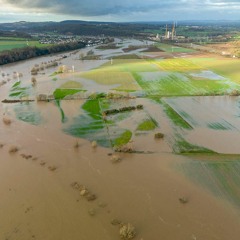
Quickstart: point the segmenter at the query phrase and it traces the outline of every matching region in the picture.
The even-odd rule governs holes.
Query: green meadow
[[[17,39],[19,40],[12,39],[10,40],[2,38],[1,40],[0,38],[0,52],[2,51],[9,50],[17,48],[21,48],[31,46],[33,46],[40,47],[45,45],[41,44],[37,41],[30,41],[26,42],[28,41],[24,39]]]
[[[169,44],[161,43],[157,43],[156,45],[157,47],[165,52],[170,53],[191,53],[196,52],[195,50],[181,47],[175,46]]]

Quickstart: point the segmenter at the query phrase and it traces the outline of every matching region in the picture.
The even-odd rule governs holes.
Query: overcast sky
[[[0,0],[0,22],[29,21],[57,21],[69,19],[89,20],[100,21],[151,21],[174,20],[240,20],[240,0],[143,0],[145,1],[139,0]]]

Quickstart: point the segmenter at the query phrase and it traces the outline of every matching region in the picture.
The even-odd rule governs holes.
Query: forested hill
[[[50,25],[46,27],[37,29],[40,31],[55,31],[61,34],[65,34],[70,33],[77,35],[97,36],[102,35],[119,37],[117,36],[132,36],[137,34],[137,31],[136,26],[131,27],[131,25],[115,24],[94,24],[78,23],[74,23],[64,22],[56,25]]]
[[[145,22],[144,24],[140,23],[123,23],[101,22],[90,22],[74,20],[67,20],[60,22],[35,22],[37,23],[27,22],[5,23],[0,24],[0,30],[17,31],[22,31],[30,33],[37,32],[39,33],[44,32],[55,32],[59,34],[68,34],[70,33],[76,35],[98,36],[101,35],[118,37],[123,36],[131,37],[134,36],[139,36],[146,28],[151,28],[152,24],[148,26]]]

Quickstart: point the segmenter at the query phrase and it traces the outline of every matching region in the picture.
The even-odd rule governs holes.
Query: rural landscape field
[[[239,60],[182,47],[132,39],[115,39],[115,45],[89,47],[62,54],[41,57],[1,66],[0,70],[1,122],[0,126],[1,186],[1,195],[0,208],[2,217],[0,221],[0,235],[3,240],[50,239],[133,239],[173,239],[188,240],[204,239],[233,240],[239,238],[240,169],[240,138],[239,107],[240,75]],[[90,56],[95,60],[87,60],[79,56]]]

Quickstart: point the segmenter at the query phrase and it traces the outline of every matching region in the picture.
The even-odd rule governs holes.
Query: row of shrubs
[[[31,70],[31,74],[33,75],[37,75],[39,71],[43,71],[45,69],[58,66],[58,62],[56,62],[61,60],[59,59],[51,61],[50,61],[46,63],[41,63],[40,65],[36,64],[35,65]]]
[[[119,109],[113,109],[107,110],[103,112],[103,115],[107,115],[114,114],[122,112],[137,110],[139,110],[143,109],[143,105],[139,104],[141,105],[133,106],[124,107]]]
[[[2,103],[12,103],[27,102],[32,102],[35,100],[29,99],[6,99],[2,100]]]

